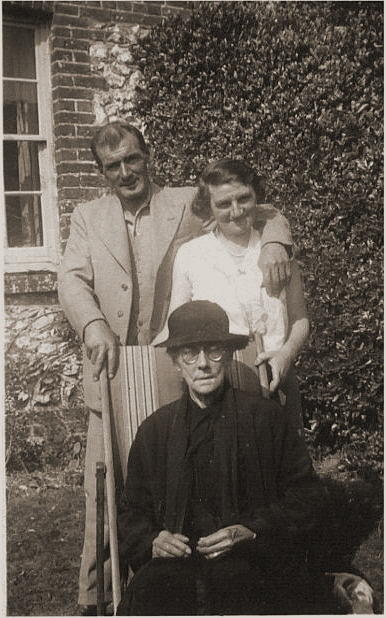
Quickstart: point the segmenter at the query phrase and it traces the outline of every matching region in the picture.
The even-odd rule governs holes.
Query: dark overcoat
[[[221,412],[214,422],[214,455],[218,479],[218,499],[222,509],[218,528],[234,524],[243,524],[256,533],[255,550],[263,559],[273,555],[275,547],[282,556],[284,545],[289,549],[295,541],[303,540],[312,526],[319,502],[320,487],[303,441],[292,428],[285,413],[275,402],[257,397],[256,393],[238,391],[227,385],[223,397]],[[121,561],[136,570],[151,559],[152,540],[165,528],[174,533],[182,531],[187,500],[187,490],[185,480],[187,442],[188,438],[186,418],[188,397],[186,393],[182,398],[159,409],[143,422],[138,431],[129,454],[126,484],[118,508],[118,524]],[[238,490],[241,460],[243,465],[244,498],[241,505]]]

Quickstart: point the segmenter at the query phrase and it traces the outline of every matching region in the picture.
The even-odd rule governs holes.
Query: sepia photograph
[[[6,616],[296,615],[384,614],[383,559],[383,251],[384,3],[379,1],[171,0],[2,0],[4,294],[4,420]]]

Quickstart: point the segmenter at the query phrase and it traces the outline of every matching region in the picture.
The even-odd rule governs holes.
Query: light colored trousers
[[[79,591],[78,604],[83,605],[96,605],[97,600],[96,583],[96,465],[99,461],[104,462],[103,434],[101,413],[90,409],[86,451],[84,479],[85,503],[85,519],[84,542],[82,553],[79,580]],[[108,522],[106,492],[105,493],[104,552],[105,553],[104,572],[105,602],[111,602],[111,569],[109,556],[108,535]],[[117,457],[114,461],[114,467],[116,490],[116,499],[120,495],[123,485],[122,471]],[[113,432],[113,451],[115,456],[118,450],[114,446],[115,441]]]

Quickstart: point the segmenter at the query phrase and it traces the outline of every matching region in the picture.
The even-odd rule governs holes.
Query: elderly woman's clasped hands
[[[205,537],[199,538],[195,550],[206,559],[213,559],[218,558],[232,550],[235,546],[241,542],[250,541],[256,539],[256,534],[246,527],[240,524],[236,524],[221,529]],[[153,541],[152,548],[152,558],[187,558],[191,556],[192,551],[189,545],[189,538],[183,534],[177,533],[172,533],[163,529]]]

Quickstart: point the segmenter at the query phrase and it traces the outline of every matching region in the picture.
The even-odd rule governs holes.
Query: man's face
[[[220,185],[209,185],[210,201],[212,213],[220,230],[226,238],[236,240],[241,237],[249,237],[250,232],[256,212],[256,195],[253,187],[237,182],[232,182]]]
[[[137,139],[133,134],[127,133],[120,143],[118,147],[114,148],[105,147],[98,150],[98,154],[102,164],[104,175],[108,182],[120,199],[123,204],[132,205],[137,205],[146,198],[149,190],[149,182],[147,165],[148,163],[148,155],[141,149]]]
[[[217,390],[223,385],[225,377],[225,372],[231,356],[230,352],[220,345],[216,345],[192,346],[188,346],[180,349],[174,362],[180,370],[183,377],[190,391],[191,395],[195,395],[199,398],[209,395]]]

